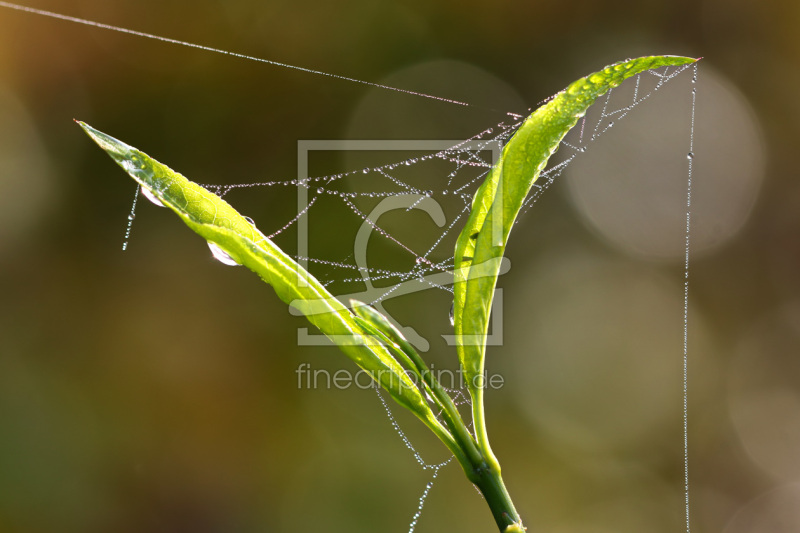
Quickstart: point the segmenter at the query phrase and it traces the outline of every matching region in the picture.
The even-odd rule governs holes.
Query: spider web
[[[341,239],[342,228],[348,225],[356,229],[356,240],[361,236],[361,247],[345,258],[310,254],[301,243],[293,256],[346,302],[353,295],[379,308],[392,319],[383,307],[383,303],[401,294],[432,289],[450,298],[454,262],[452,252],[459,231],[468,216],[474,192],[489,172],[503,146],[524,120],[523,114],[507,113],[503,121],[464,140],[454,141],[444,148],[416,149],[418,153],[384,162],[355,165],[349,170],[331,174],[323,173],[293,179],[231,184],[207,184],[207,188],[222,196],[262,189],[274,194],[275,189],[296,190],[298,198],[304,199],[294,216],[266,232],[285,249],[286,235],[293,230],[300,232],[309,226],[309,218],[327,204],[339,209],[335,224],[328,224]],[[636,107],[649,99],[662,87],[689,68],[693,73],[691,124],[688,157],[689,161],[685,243],[683,357],[683,423],[686,532],[690,531],[689,510],[688,429],[688,292],[692,170],[697,69],[695,65],[668,67],[642,73],[607,93],[565,138],[549,166],[541,175],[523,206],[523,214],[529,210],[571,162],[588,150],[592,143],[618,124]],[[475,107],[469,103],[246,55],[6,2],[0,1],[1,7],[267,64],[466,107]],[[377,386],[377,394],[393,427],[422,469],[432,472],[409,526],[412,533],[418,524],[426,500],[441,469],[452,461],[452,457],[440,463],[427,463],[402,430]],[[425,239],[416,234],[403,234],[403,228],[409,224],[385,224],[380,215],[387,213],[387,200],[392,210],[403,210],[407,218],[424,211],[439,227],[438,231],[428,231]],[[393,253],[378,254],[377,266],[374,253],[367,262],[366,245],[371,233],[377,233]],[[147,191],[137,187],[125,232],[123,251],[128,248],[140,191],[147,198]],[[469,397],[460,389],[449,389],[459,405],[469,404]],[[409,336],[412,343],[425,350],[425,338]],[[212,249],[216,258],[228,265],[224,253]]]
[[[397,152],[390,152],[388,162],[358,167],[337,173],[253,183],[209,184],[203,185],[223,197],[241,192],[251,193],[257,189],[292,191],[303,199],[294,217],[269,230],[268,238],[280,241],[292,230],[309,223],[309,219],[326,205],[324,218],[335,216],[335,224],[323,224],[341,241],[345,228],[356,231],[354,252],[343,258],[295,254],[293,258],[306,267],[346,304],[354,297],[378,308],[391,319],[382,304],[400,295],[430,290],[437,291],[452,299],[453,245],[469,214],[474,193],[491,169],[504,145],[525,119],[522,115],[508,113],[505,120],[462,141],[454,141],[441,149],[401,150],[409,156],[397,158]],[[572,161],[588,151],[594,142],[620,123],[634,108],[651,99],[661,88],[687,70],[693,72],[692,82],[696,82],[696,64],[644,72],[627,81],[597,102],[564,139],[549,165],[536,182],[522,208],[522,214],[530,210]],[[453,458],[437,463],[427,463],[401,428],[377,386],[378,395],[392,426],[421,468],[431,473],[409,526],[409,533],[417,528],[426,501],[442,468],[451,463]],[[687,208],[684,309],[684,456],[687,531],[689,531],[688,482],[687,401],[688,309],[689,195]],[[401,218],[407,218],[422,210],[440,227],[421,237],[404,231],[403,224],[383,224],[382,215],[392,210],[401,212]],[[375,233],[388,249],[379,254],[371,254],[367,263],[366,242]],[[426,340],[413,329],[397,324],[419,350],[427,351]],[[470,405],[469,397],[460,389],[451,389],[459,405]],[[690,161],[689,187],[691,191],[691,161],[694,157],[692,133],[687,156]],[[130,234],[136,202],[135,198],[125,238]],[[692,88],[692,126],[696,90]]]
[[[210,190],[236,204],[236,195],[252,195],[262,188],[269,197],[291,198],[290,194],[297,194],[298,210],[292,217],[276,226],[261,230],[288,252],[295,246],[294,258],[346,304],[351,297],[375,306],[388,315],[382,303],[399,296],[430,289],[452,294],[453,246],[469,214],[474,193],[491,169],[505,144],[525,119],[522,115],[508,113],[505,120],[462,141],[401,141],[402,150],[363,149],[365,141],[360,141],[362,148],[354,150],[357,166],[337,173],[300,176],[296,179],[226,184],[203,184]],[[622,121],[634,108],[653,97],[659,89],[694,65],[686,65],[643,72],[607,93],[564,139],[549,165],[534,184],[521,212],[524,216],[572,162],[590,149],[593,143]],[[314,253],[315,242],[336,242],[335,251],[326,255]],[[428,351],[426,340],[406,329],[412,335],[410,340],[419,350]],[[126,248],[136,206],[134,202],[126,231]],[[334,151],[329,148],[317,152],[329,158]],[[393,141],[373,141],[379,148]],[[446,147],[425,149],[425,145]]]

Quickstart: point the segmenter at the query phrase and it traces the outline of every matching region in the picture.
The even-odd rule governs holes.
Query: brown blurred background
[[[0,532],[125,532],[406,531],[430,476],[404,447],[371,391],[298,390],[295,371],[301,363],[335,370],[353,365],[332,348],[296,346],[301,325],[254,275],[213,262],[204,244],[168,213],[140,204],[127,253],[120,251],[134,186],[71,122],[77,117],[146,151],[200,183],[229,183],[296,177],[298,139],[459,139],[502,121],[496,110],[523,111],[578,77],[619,59],[655,53],[703,56],[698,77],[690,318],[689,434],[693,532],[800,532],[800,182],[796,157],[800,116],[800,3],[793,0],[668,2],[275,1],[31,1],[29,6],[362,79],[468,101],[475,106],[464,108],[0,8]],[[513,270],[504,278],[504,346],[490,349],[488,369],[506,376],[506,386],[488,395],[489,428],[513,499],[531,529],[553,533],[672,532],[684,530],[682,412],[682,248],[691,82],[684,75],[596,143],[524,218],[508,248]],[[455,464],[441,470],[416,531],[492,531],[495,526],[482,500]],[[294,191],[229,197],[263,227],[276,229],[294,216]],[[395,315],[448,335],[446,294],[394,302]],[[414,419],[396,415],[427,462],[439,462],[447,456]],[[318,256],[344,260],[353,242],[317,242]],[[439,367],[453,367],[454,354],[438,344],[425,356]],[[318,173],[342,172],[348,161],[334,158],[319,163]]]

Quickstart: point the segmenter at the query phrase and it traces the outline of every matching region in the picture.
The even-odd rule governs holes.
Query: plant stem
[[[500,532],[513,531],[524,531],[520,518],[513,504],[502,479],[499,467],[493,467],[486,463],[474,469],[470,478],[483,495],[492,513]]]
[[[415,359],[419,373],[444,408],[443,417],[455,441],[460,449],[456,456],[467,476],[481,492],[489,506],[500,532],[504,533],[523,532],[524,528],[502,479],[500,466],[489,445],[483,413],[483,388],[479,389],[480,395],[473,398],[473,409],[477,404],[479,411],[478,417],[473,411],[473,419],[480,422],[480,427],[476,427],[476,433],[479,439],[477,443],[467,429],[450,397],[417,355]],[[443,441],[448,442],[440,436]]]
[[[488,433],[485,419],[484,402],[484,384],[482,383],[480,387],[476,387],[472,392],[472,411],[474,430],[478,447],[488,463],[499,471],[499,464],[493,452],[489,442]]]

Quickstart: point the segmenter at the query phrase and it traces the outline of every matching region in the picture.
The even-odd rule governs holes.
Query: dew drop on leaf
[[[121,162],[123,168],[127,173],[131,174],[137,171],[136,166],[134,162],[128,159],[126,159]]]
[[[212,253],[214,258],[226,265],[233,266],[239,266],[239,263],[234,260],[231,256],[215,243],[211,241],[207,241],[208,246]]]
[[[159,198],[155,196],[155,195],[148,187],[142,186],[140,190],[144,197],[154,204],[160,207],[164,207],[164,205]]]
[[[454,326],[454,301],[451,305],[451,307],[449,313],[449,319],[451,326]]]

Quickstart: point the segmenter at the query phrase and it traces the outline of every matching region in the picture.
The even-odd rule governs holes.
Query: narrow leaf
[[[503,256],[510,231],[531,188],[566,134],[586,112],[588,108],[598,98],[630,77],[647,70],[665,66],[678,66],[696,62],[693,58],[673,56],[651,56],[620,62],[576,81],[530,115],[506,145],[499,160],[474,196],[471,214],[457,242],[455,252],[454,323],[460,361],[474,399],[478,399],[484,365],[485,343],[491,307],[498,274],[498,259]],[[476,424],[480,426],[482,421],[476,420]],[[482,409],[478,400],[476,407]]]
[[[418,389],[389,351],[358,323],[355,316],[320,284],[313,276],[287,255],[223,199],[189,180],[140,151],[83,123],[78,122],[88,135],[151,195],[178,215],[186,225],[209,242],[214,244],[234,261],[250,269],[271,285],[281,300],[300,310],[308,320],[340,347],[342,351],[360,367],[369,373],[396,401],[416,414],[444,440],[450,437],[442,428]]]

